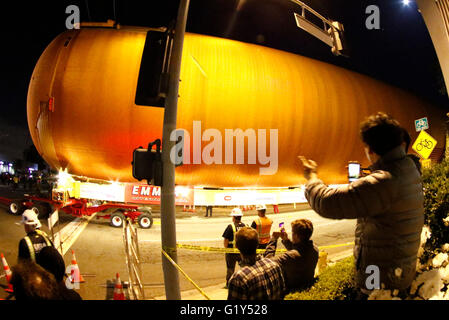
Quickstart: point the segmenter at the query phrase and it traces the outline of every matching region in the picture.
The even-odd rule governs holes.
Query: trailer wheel
[[[38,219],[47,219],[49,215],[49,211],[47,207],[41,204],[33,204],[32,208],[30,209],[33,210],[35,212],[38,217]]]
[[[152,227],[153,223],[153,219],[150,214],[146,213],[141,213],[138,218],[138,223],[140,227],[144,229],[148,229]]]
[[[111,216],[110,221],[110,225],[114,227],[118,228],[123,226],[123,222],[125,218],[124,214],[120,211],[115,211]]]
[[[16,200],[17,201],[12,201],[9,206],[9,212],[14,215],[21,215],[23,212],[25,208],[21,202]]]

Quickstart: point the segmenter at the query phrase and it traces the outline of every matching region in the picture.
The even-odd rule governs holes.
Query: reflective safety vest
[[[266,217],[259,217],[257,221],[255,221],[257,226],[257,231],[259,235],[259,244],[265,244],[269,242],[270,238],[270,234],[271,228],[273,221],[270,219]]]
[[[31,260],[35,262],[36,260],[36,251],[32,242],[29,236],[27,236],[24,238],[29,250]],[[52,244],[48,237],[48,235],[44,232],[40,230],[35,230],[35,231],[38,235],[42,236],[46,244],[46,246],[52,246]]]
[[[234,248],[235,239],[235,235],[237,231],[236,227],[234,223],[231,223],[231,225],[233,232],[233,240],[228,242],[229,245],[233,245]],[[239,228],[239,229],[245,226],[247,226],[247,225],[242,223],[241,227],[240,225]]]

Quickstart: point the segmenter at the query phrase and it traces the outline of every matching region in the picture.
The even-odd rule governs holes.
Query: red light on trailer
[[[48,107],[50,112],[54,112],[54,98],[52,97],[50,97],[48,103]]]

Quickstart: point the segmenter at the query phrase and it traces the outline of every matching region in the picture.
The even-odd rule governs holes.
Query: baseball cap
[[[22,218],[21,223],[24,224],[28,225],[33,226],[33,225],[40,229],[41,225],[41,224],[36,213],[33,210],[29,209],[27,211],[26,209],[22,215]]]
[[[236,208],[232,209],[230,216],[243,216],[243,214],[240,208]]]

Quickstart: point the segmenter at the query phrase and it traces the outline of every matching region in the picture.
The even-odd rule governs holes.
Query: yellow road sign
[[[427,159],[428,159],[430,155],[434,149],[437,143],[437,141],[431,136],[426,132],[423,129],[418,136],[412,147],[412,149],[416,151],[422,158]]]
[[[421,162],[423,168],[431,168],[431,159],[422,159]]]

